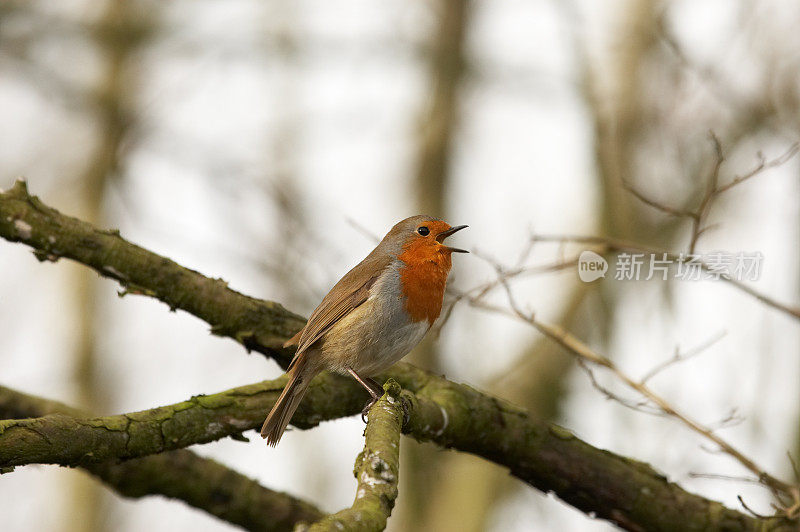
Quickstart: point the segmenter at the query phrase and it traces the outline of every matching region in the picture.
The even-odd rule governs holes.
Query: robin
[[[288,369],[289,381],[262,426],[261,434],[272,447],[278,443],[312,380],[320,371],[327,370],[350,375],[370,392],[371,398],[364,412],[383,394],[382,386],[370,378],[384,371],[400,360],[418,344],[440,314],[452,253],[468,251],[443,245],[443,239],[468,226],[464,225],[452,227],[436,217],[417,215],[398,222],[369,255],[345,275],[331,290],[313,312],[304,328],[283,345],[298,347]]]

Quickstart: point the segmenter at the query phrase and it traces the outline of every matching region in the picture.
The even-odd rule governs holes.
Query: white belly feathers
[[[403,308],[403,300],[400,288],[399,267],[403,264],[396,260],[386,270],[371,288],[369,298],[337,323],[327,332],[321,346],[321,354],[331,368],[344,373],[348,366],[363,377],[368,377],[384,371],[400,360],[418,344],[430,328],[426,320],[417,323],[411,322]],[[363,319],[369,314],[371,319]],[[381,315],[381,319],[374,318]]]

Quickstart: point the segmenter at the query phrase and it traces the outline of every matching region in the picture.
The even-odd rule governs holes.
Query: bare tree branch
[[[532,419],[523,409],[402,363],[381,378],[394,378],[408,393],[403,394],[409,417],[402,431],[419,440],[434,442],[441,446],[472,453],[509,468],[511,474],[543,492],[553,492],[574,507],[632,530],[674,530],[679,524],[702,523],[710,529],[756,530],[766,524],[687,492],[645,464],[592,447],[562,427]],[[285,377],[134,414],[85,420],[56,415],[28,420],[0,422],[0,467],[35,462],[83,465],[114,457],[133,457],[205,442],[259,427],[267,410],[285,383]],[[318,425],[321,421],[359,413],[365,397],[363,389],[351,379],[324,373],[315,379],[293,422],[302,429]],[[777,530],[794,530],[795,524],[777,517],[767,522]],[[120,425],[130,422],[127,430]]]
[[[534,239],[538,242],[554,242],[565,243],[569,242],[595,245],[599,247],[598,252],[602,254],[611,251],[640,252],[662,255],[671,262],[686,262],[688,258],[680,254],[623,240],[597,236],[573,235],[534,235]],[[765,305],[786,314],[795,319],[800,319],[800,307],[783,303],[750,287],[744,283],[725,274],[721,274],[718,279],[753,297]],[[698,259],[697,264],[705,271],[710,271],[708,264]],[[504,273],[505,278],[512,277]]]
[[[648,196],[637,189],[627,180],[623,180],[623,187],[642,202],[664,213],[672,216],[690,218],[692,225],[688,253],[693,254],[695,250],[700,237],[712,227],[705,224],[713,203],[724,193],[769,169],[778,167],[786,163],[800,151],[800,144],[794,143],[782,154],[768,161],[760,151],[757,155],[758,164],[749,171],[740,176],[735,176],[729,183],[719,185],[720,173],[725,158],[722,146],[715,133],[710,131],[709,135],[713,148],[715,157],[711,172],[706,185],[706,190],[695,209],[685,209],[673,207]]]
[[[385,395],[371,407],[365,433],[365,447],[355,461],[354,474],[358,482],[356,498],[351,507],[326,517],[310,527],[309,532],[338,531],[342,530],[355,531],[379,531],[385,528],[398,494],[399,456],[401,428],[404,422],[404,407],[400,396],[401,390],[398,384],[391,379],[384,385]]]
[[[715,444],[722,450],[759,478],[762,484],[770,489],[779,500],[787,501],[785,509],[788,517],[795,518],[800,507],[800,486],[783,481],[768,473],[753,460],[708,427],[678,409],[646,385],[645,380],[636,379],[627,374],[609,358],[596,352],[561,327],[545,323],[536,319],[533,313],[524,311],[516,300],[507,280],[502,280],[502,284],[506,291],[510,309],[475,299],[469,301],[473,306],[512,316],[530,325],[543,334],[556,342],[583,361],[606,369],[612,373],[625,385],[639,394],[664,414],[676,419],[689,428]],[[627,406],[637,408],[641,406],[621,398],[601,387],[594,378],[593,374],[588,372],[594,385],[610,398],[617,400]],[[503,270],[497,265],[499,276]]]
[[[211,459],[201,457],[188,450],[178,450],[121,462],[114,460],[84,465],[85,469],[123,497],[136,498],[152,495],[159,495],[179,500],[221,519],[249,530],[278,531],[290,530],[299,522],[314,522],[322,516],[322,512],[310,504],[286,494],[268,489],[257,482]],[[0,417],[13,418],[24,418],[57,413],[79,417],[84,413],[61,403],[33,396],[0,386]]]
[[[210,279],[195,271],[180,266],[169,259],[146,250],[123,239],[117,230],[99,230],[87,223],[62,214],[28,193],[25,182],[20,180],[9,190],[0,194],[0,236],[11,241],[22,242],[34,248],[34,253],[39,260],[55,261],[62,257],[72,259],[92,268],[102,276],[117,280],[124,288],[123,294],[138,294],[154,297],[167,304],[171,310],[181,309],[209,323],[213,334],[233,338],[249,350],[257,350],[285,364],[291,359],[290,352],[282,348],[282,343],[304,325],[305,320],[277,303],[251,298],[229,288],[226,282],[220,279]]]
[[[16,466],[32,463],[49,463],[67,466],[78,466],[111,459],[129,459],[181,448],[239,434],[260,424],[287,382],[285,378],[239,387],[217,394],[196,396],[182,402],[139,412],[91,418],[75,417],[58,413],[39,418],[6,420],[0,421],[0,467]],[[321,419],[332,419],[351,414],[356,404],[363,403],[364,395],[337,385],[347,378],[326,374],[311,386],[334,389],[320,394],[307,394],[312,400],[306,401],[294,419],[295,425],[306,428],[317,425]]]

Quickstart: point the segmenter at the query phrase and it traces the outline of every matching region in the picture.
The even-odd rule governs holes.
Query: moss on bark
[[[384,387],[385,395],[371,407],[365,432],[365,447],[355,461],[354,474],[358,482],[355,500],[351,507],[326,517],[309,527],[310,532],[337,531],[343,530],[368,532],[383,530],[394,506],[398,493],[400,435],[404,417],[403,406],[399,399],[401,387],[391,379]]]
[[[56,261],[62,257],[74,260],[92,268],[102,276],[117,280],[123,287],[121,294],[138,294],[154,297],[168,305],[171,310],[183,310],[207,322],[213,334],[233,338],[249,350],[259,351],[285,364],[291,357],[291,353],[281,347],[283,343],[304,325],[305,320],[277,303],[249,297],[230,289],[224,280],[208,278],[193,270],[181,266],[169,259],[146,250],[124,239],[117,230],[100,230],[85,222],[65,215],[41,202],[36,196],[30,195],[24,181],[18,180],[10,190],[0,193],[0,237],[13,242],[21,242],[34,248],[34,254],[40,261]]]
[[[112,460],[84,465],[84,469],[123,497],[136,498],[152,495],[159,495],[185,502],[220,519],[249,530],[270,531],[278,532],[292,530],[297,524],[314,522],[323,516],[322,512],[311,504],[287,494],[266,488],[255,481],[213,460],[201,457],[188,450],[177,450],[125,461]],[[0,417],[21,418],[58,413],[81,417],[82,412],[61,403],[26,394],[0,386]]]

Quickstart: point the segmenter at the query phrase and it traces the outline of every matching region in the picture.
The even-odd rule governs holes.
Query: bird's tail
[[[289,380],[277,401],[268,415],[261,429],[261,436],[266,439],[269,445],[276,446],[283,434],[306,392],[315,372],[306,371],[307,366],[305,358],[301,356],[297,362],[289,371]]]

